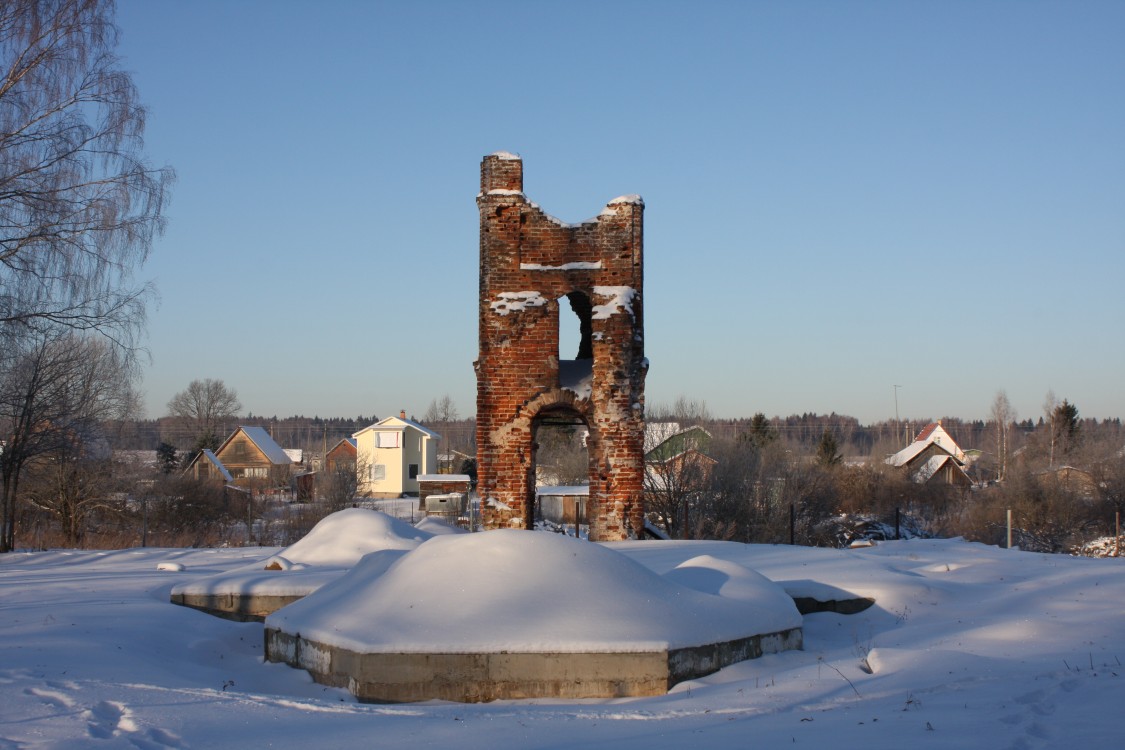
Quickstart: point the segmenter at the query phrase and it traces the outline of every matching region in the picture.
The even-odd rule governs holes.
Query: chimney
[[[407,418],[405,410],[401,410],[400,413],[400,419],[405,420]]]

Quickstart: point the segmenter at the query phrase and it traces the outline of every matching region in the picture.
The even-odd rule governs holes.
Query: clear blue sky
[[[527,196],[564,221],[588,219],[615,195],[640,192],[645,199],[647,401],[651,407],[687,395],[722,417],[837,411],[866,422],[895,417],[895,388],[901,417],[985,417],[997,389],[1006,389],[1020,416],[1038,418],[1047,389],[1074,402],[1084,417],[1125,415],[1125,2],[342,2],[119,0],[120,51],[148,106],[147,154],[178,171],[167,228],[144,271],[163,296],[148,325],[152,364],[144,378],[148,416],[161,416],[170,397],[194,378],[222,378],[254,414],[342,416],[424,412],[431,399],[449,393],[464,416],[475,412],[479,161],[503,149],[523,155]]]

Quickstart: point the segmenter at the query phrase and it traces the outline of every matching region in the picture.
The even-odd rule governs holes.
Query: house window
[[[375,464],[370,467],[369,477],[372,482],[385,480],[385,465],[381,464]]]
[[[419,471],[419,464],[409,464],[409,478],[413,480],[417,478]]]
[[[376,444],[378,448],[399,448],[399,432],[377,432],[376,435],[377,440]]]
[[[241,473],[243,478],[268,478],[268,467],[244,467]]]

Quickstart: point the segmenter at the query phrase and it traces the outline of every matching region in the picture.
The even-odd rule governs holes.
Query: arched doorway
[[[528,477],[527,508],[532,509],[527,515],[527,528],[534,528],[537,522],[566,529],[572,527],[575,536],[580,536],[580,527],[585,524],[591,461],[590,445],[591,437],[586,418],[571,406],[560,404],[541,409],[531,420],[532,449]]]

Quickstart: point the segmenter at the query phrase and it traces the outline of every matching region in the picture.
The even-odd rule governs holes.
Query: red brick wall
[[[564,225],[543,212],[523,195],[522,161],[508,154],[487,155],[481,165],[479,342],[477,411],[478,485],[484,523],[487,528],[528,524],[534,495],[533,468],[533,432],[543,415],[560,413],[584,422],[591,433],[587,442],[590,464],[590,537],[601,541],[639,537],[643,522],[643,458],[645,361],[643,334],[643,202],[634,197],[613,200],[597,218],[579,225]],[[579,295],[574,309],[582,320],[587,347],[592,353],[592,388],[589,396],[561,387],[559,376],[559,303],[568,304],[566,295]]]

